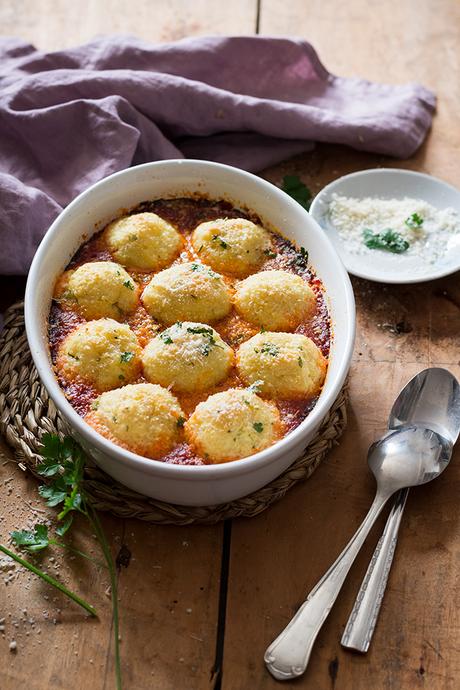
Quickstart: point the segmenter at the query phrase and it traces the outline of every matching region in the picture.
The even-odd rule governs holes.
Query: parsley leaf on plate
[[[404,239],[401,234],[391,229],[387,229],[379,233],[375,233],[370,229],[367,228],[363,230],[363,240],[366,246],[371,249],[380,249],[399,254],[405,252],[410,246],[408,241]]]
[[[419,228],[423,225],[424,220],[420,215],[415,212],[404,221],[406,226],[410,228]]]

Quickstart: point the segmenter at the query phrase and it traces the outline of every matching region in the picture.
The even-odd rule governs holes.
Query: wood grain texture
[[[155,527],[139,522],[104,518],[115,555],[123,543],[132,555],[129,567],[120,571],[121,647],[125,688],[132,690],[149,690],[154,687],[164,690],[201,690],[212,686],[218,614],[219,584],[223,526],[204,528]],[[0,685],[3,690],[14,690],[26,686],[32,690],[83,690],[89,687],[98,690],[114,688],[110,601],[104,593],[108,583],[104,574],[77,567],[75,560],[58,569],[68,584],[92,601],[100,614],[100,622],[89,621],[71,604],[59,597],[53,602],[54,595],[40,582],[16,569],[14,579],[6,585],[2,579],[9,571],[0,571],[0,619],[5,617],[5,630],[0,632]],[[9,1],[0,2],[0,35],[16,35],[46,50],[55,50],[85,42],[99,34],[118,33],[133,34],[150,41],[172,41],[191,35],[254,32],[257,0],[236,0],[230,5],[198,0],[192,5],[185,0],[172,0],[168,2],[140,2],[130,8],[120,0],[69,2],[65,0]],[[6,461],[10,452],[5,448],[0,463],[0,541],[7,541],[9,531],[44,518],[43,513],[33,513],[25,502],[43,507],[42,502],[36,503],[36,483]],[[2,279],[2,309],[20,296],[24,280]],[[91,537],[82,529],[81,548],[93,543]],[[17,641],[17,653],[9,652],[9,642]],[[51,622],[56,615],[58,624]]]
[[[101,34],[115,34],[133,35],[149,41],[170,42],[190,36],[226,34],[253,33],[256,20],[257,0],[234,0],[230,3],[196,0],[192,3],[187,0],[140,0],[132,4],[119,0],[79,0],[75,2],[68,0],[1,0],[0,5],[0,35],[17,36],[29,41],[37,47],[48,51],[61,49],[84,43]]]
[[[122,549],[130,564],[119,568],[119,591],[124,689],[149,690],[153,687],[169,690],[185,687],[194,690],[210,688],[215,654],[222,526],[205,528],[152,526],[135,520],[121,520],[105,515],[103,522],[115,558]],[[89,619],[78,607],[30,574],[17,567],[8,571],[7,559],[0,553],[0,619],[5,618],[4,631],[0,633],[1,689],[9,690],[27,687],[33,690],[85,690],[89,687],[99,690],[115,688],[108,574],[104,568],[98,568],[80,558],[66,558],[56,546],[48,555],[37,559],[46,570],[95,606],[100,620]],[[37,482],[20,471],[15,464],[8,462],[9,450],[2,445],[0,459],[0,542],[6,544],[10,530],[29,527],[52,517],[53,511],[45,508],[37,493]],[[99,548],[83,521],[73,530],[78,537],[72,545],[100,559]],[[17,652],[11,652],[8,645],[14,640],[17,644]]]
[[[443,365],[460,376],[460,282],[457,276],[419,286],[384,286],[353,279],[357,303],[358,332],[350,383],[349,426],[340,444],[308,482],[293,489],[282,502],[257,518],[233,523],[222,690],[268,690],[279,686],[263,668],[263,652],[354,532],[371,502],[374,486],[364,461],[368,445],[381,434],[394,396],[411,375],[428,365]],[[400,540],[372,647],[364,657],[340,649],[340,637],[384,520],[383,515],[359,557],[316,644],[306,675],[295,686],[317,690],[413,690],[457,690],[460,674],[459,583],[460,549],[458,508],[460,455],[458,449],[448,470],[436,483],[412,491],[401,528]],[[319,146],[313,153],[296,158],[266,173],[267,178],[279,184],[283,173],[299,174],[314,192],[343,173],[376,166],[404,167],[430,172],[460,187],[458,108],[460,92],[460,4],[454,0],[308,0],[260,0],[260,30],[266,34],[300,36],[312,42],[327,67],[334,73],[396,83],[417,80],[438,91],[439,107],[429,139],[410,161],[397,161],[336,146]],[[222,527],[202,528],[155,527],[105,516],[104,521],[115,554],[124,543],[131,553],[130,565],[120,571],[122,654],[127,690],[203,690],[214,687],[213,666],[217,626]],[[77,608],[61,599],[28,575],[15,571],[11,582],[3,582],[9,571],[0,571],[0,619],[6,616],[5,631],[0,633],[1,690],[27,687],[31,690],[107,690],[114,687],[110,630],[110,603],[104,592],[108,583],[104,573],[72,560],[58,566],[63,579],[98,606],[101,622],[87,621]],[[21,36],[47,51],[74,45],[105,32],[132,33],[147,39],[167,41],[195,34],[253,33],[256,27],[257,1],[236,0],[232,3],[178,0],[158,3],[139,0],[132,8],[118,0],[71,3],[64,0],[3,0],[0,4],[0,34]],[[4,540],[10,530],[44,516],[30,508],[44,509],[36,500],[36,484],[7,462],[8,450],[0,461],[0,540]],[[83,528],[78,545],[93,549],[93,539]],[[17,654],[8,651],[10,640],[18,640]]]
[[[371,503],[375,485],[364,463],[368,445],[383,432],[393,399],[406,380],[426,366],[441,365],[460,375],[460,283],[458,275],[418,286],[385,286],[354,278],[353,282],[357,304],[357,338],[350,380],[349,426],[338,448],[304,486],[297,487],[278,505],[255,521],[234,523],[224,661],[224,690],[266,689],[279,687],[263,667],[263,653],[353,534]],[[460,563],[459,517],[456,505],[460,479],[458,448],[447,473],[435,483],[412,491],[404,518],[398,548],[372,646],[365,657],[342,650],[340,639],[358,588],[385,520],[382,516],[353,568],[337,602],[317,640],[306,675],[295,683],[296,687],[320,690],[366,690],[370,687],[403,690],[423,687],[432,690],[453,690],[460,685],[460,631],[457,611],[460,601],[458,574]],[[403,167],[428,172],[460,187],[460,173],[455,157],[460,145],[460,132],[456,126],[460,68],[456,51],[460,38],[460,6],[454,1],[433,2],[353,0],[349,2],[296,1],[284,5],[274,0],[262,0],[261,32],[272,35],[296,34],[312,42],[327,67],[337,74],[393,83],[418,80],[436,91],[440,100],[438,110],[428,141],[410,161],[399,161],[334,146],[318,146],[315,151],[267,172],[266,177],[278,184],[285,173],[297,173],[315,192],[340,175],[370,167]]]

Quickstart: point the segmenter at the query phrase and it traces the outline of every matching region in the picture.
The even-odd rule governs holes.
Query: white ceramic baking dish
[[[200,506],[217,504],[244,496],[268,483],[282,472],[302,453],[339,393],[350,366],[355,332],[355,309],[353,293],[349,278],[335,250],[322,229],[297,202],[269,182],[235,168],[210,162],[187,160],[171,160],[145,164],[116,173],[94,185],[75,199],[58,217],[47,232],[33,260],[27,283],[25,301],[25,318],[28,340],[34,361],[41,378],[56,406],[69,423],[74,436],[99,466],[118,481],[145,495],[177,504]],[[52,367],[47,340],[47,320],[55,281],[82,242],[122,212],[145,200],[190,195],[197,192],[216,198],[225,198],[237,206],[243,204],[258,214],[264,223],[275,228],[296,244],[308,248],[311,263],[325,287],[332,322],[333,338],[326,382],[315,408],[295,430],[274,445],[248,458],[223,464],[203,466],[178,466],[148,459],[127,451],[105,439],[83,421],[66,399],[59,386]]]

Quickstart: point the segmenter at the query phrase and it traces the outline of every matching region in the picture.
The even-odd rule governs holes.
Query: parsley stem
[[[49,584],[57,589],[67,596],[87,611],[92,617],[97,617],[96,611],[93,607],[78,596],[69,590],[62,584],[60,582],[39,569],[30,562],[25,560],[4,546],[0,544],[0,551],[4,553],[24,567],[32,572]]]
[[[78,555],[90,561],[98,566],[106,567],[106,564],[101,562],[85,553],[65,543],[62,543],[54,540],[50,540],[48,544],[58,546]]]
[[[97,513],[89,501],[85,501],[87,507],[89,508],[90,512],[85,512],[95,532],[104,554],[105,559],[109,570],[111,586],[111,593],[113,616],[114,640],[116,686],[118,690],[122,690],[121,670],[119,628],[118,590],[116,570],[111,551]]]

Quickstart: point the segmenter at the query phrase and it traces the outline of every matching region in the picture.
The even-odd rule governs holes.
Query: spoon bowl
[[[455,444],[460,432],[460,386],[456,378],[446,369],[434,367],[421,371],[411,379],[401,391],[394,403],[390,413],[388,425],[389,429],[395,429],[404,425],[414,425],[427,428],[437,432],[442,436]]]
[[[353,562],[377,517],[390,497],[396,492],[409,487],[424,484],[438,477],[448,465],[451,457],[453,444],[457,436],[453,422],[447,431],[437,423],[433,425],[444,430],[442,435],[432,428],[426,428],[414,415],[412,424],[400,424],[397,410],[393,419],[396,428],[391,429],[378,441],[371,446],[368,456],[368,464],[377,482],[376,495],[368,513],[360,527],[335,562],[312,590],[306,600],[286,627],[267,649],[264,658],[268,670],[277,680],[288,680],[298,677],[305,671],[314,642],[337,597]],[[445,411],[455,404],[457,388],[442,375],[445,383],[443,390],[449,404],[441,408]],[[422,417],[423,401],[417,398],[417,384],[410,387],[419,404],[418,409]]]
[[[377,481],[378,491],[386,495],[391,495],[401,489],[426,483],[436,478],[448,466],[452,452],[452,442],[431,429],[415,426],[403,426],[390,431],[383,437],[371,446],[368,455],[368,464]]]
[[[417,426],[422,435],[433,435],[425,441],[421,437],[422,449],[421,467],[425,467],[421,483],[434,479],[450,460],[451,446],[457,441],[460,431],[460,386],[457,380],[448,370],[441,368],[429,368],[418,373],[402,389],[394,403],[389,416],[387,438],[394,435],[394,430],[412,429]],[[404,488],[397,493],[382,536],[378,543],[365,575],[348,620],[341,641],[342,646],[364,653],[368,651],[377,621],[397,543],[398,533],[409,490]],[[428,459],[428,469],[426,466],[427,452],[439,453],[437,465],[433,457]],[[414,434],[410,443],[411,447],[416,445]],[[440,440],[442,448],[437,447]],[[378,459],[373,456],[373,463]]]

